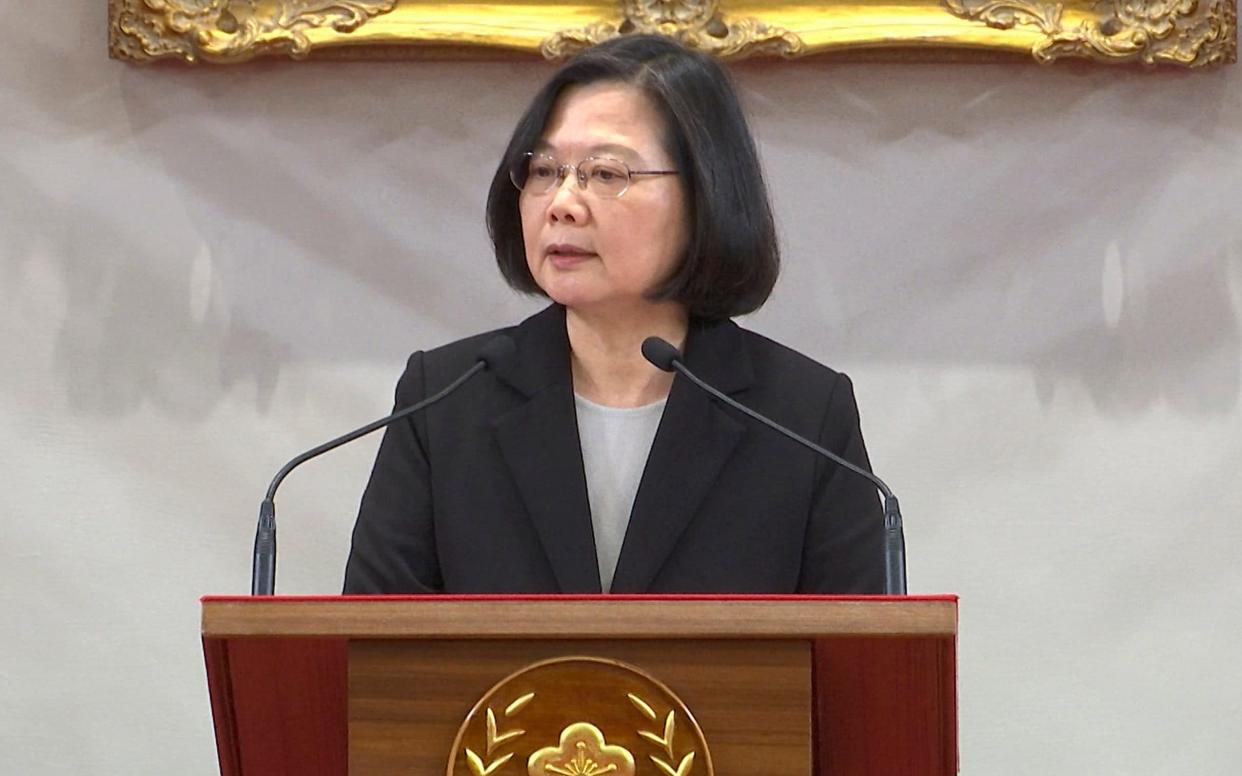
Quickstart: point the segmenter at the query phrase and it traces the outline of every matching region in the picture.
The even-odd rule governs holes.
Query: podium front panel
[[[812,654],[810,641],[704,641],[700,640],[622,641],[359,641],[349,644],[349,773],[354,776],[402,773],[446,774],[451,757],[456,761],[451,776],[470,776],[496,765],[496,774],[525,774],[536,753],[564,743],[559,735],[575,724],[591,726],[620,757],[633,756],[637,774],[666,774],[656,759],[676,772],[684,763],[686,773],[725,776],[783,776],[812,773]],[[582,658],[634,668],[661,683],[684,705],[676,714],[665,699],[652,700],[625,685],[624,674],[615,682],[605,673],[537,685],[514,679],[512,692],[495,694],[496,702],[479,705],[492,689],[525,668],[548,661],[567,662]],[[578,765],[567,761],[560,769],[573,773],[605,768],[599,755],[581,755]],[[489,735],[461,730],[471,712],[492,715]],[[504,719],[505,708],[529,695],[536,696],[510,720]],[[696,723],[706,747],[696,743],[690,732]]]
[[[203,641],[221,776],[339,776],[379,772],[431,776],[448,773],[450,757],[471,776],[528,776],[532,764],[544,772],[624,772],[631,758],[636,776],[705,775],[712,771],[726,776],[902,774],[949,776],[958,772],[956,686],[957,599],[952,596],[898,597],[468,597],[316,598],[210,597],[203,599]],[[616,662],[611,678],[572,673],[582,667],[555,665],[569,695],[541,694],[538,703],[515,691],[536,663],[570,657]],[[583,712],[549,718],[548,699],[553,709]],[[649,688],[635,690],[638,672]],[[628,715],[604,724],[613,712]]]

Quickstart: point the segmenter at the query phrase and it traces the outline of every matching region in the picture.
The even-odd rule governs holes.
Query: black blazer
[[[505,332],[514,338],[518,354],[503,374],[483,372],[444,401],[387,429],[362,501],[345,576],[345,594],[447,593],[600,593],[601,589],[576,421],[564,310],[555,304]],[[880,593],[883,588],[883,518],[878,497],[871,484],[718,403],[679,375],[675,379],[636,495],[611,593]],[[685,350],[688,368],[727,394],[861,466],[869,467],[849,378],[731,322],[691,325]],[[411,356],[396,391],[396,406],[409,406],[443,387],[469,367],[494,331]]]

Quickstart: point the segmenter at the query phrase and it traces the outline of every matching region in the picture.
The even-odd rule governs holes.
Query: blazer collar
[[[637,492],[612,585],[612,593],[649,593],[689,523],[693,520],[746,429],[743,422],[680,374],[676,376]],[[684,351],[686,367],[706,383],[729,395],[740,393],[754,382],[753,371],[743,332],[732,322],[692,322]],[[662,587],[662,592],[696,592]]]
[[[564,306],[553,304],[525,320],[513,330],[518,357],[497,377],[529,398],[553,385],[564,383],[572,386],[570,363],[570,349],[566,327]],[[684,350],[684,360],[688,368],[707,383],[728,394],[743,390],[753,383],[755,378],[743,331],[730,320],[714,322],[692,320]]]
[[[493,435],[534,526],[561,593],[600,593],[601,589],[573,396],[569,346],[564,308],[554,304],[521,323],[512,331],[517,355],[497,373],[497,379],[513,388],[526,399],[493,420]]]
[[[532,397],[553,386],[568,385],[572,391],[570,349],[565,320],[565,308],[554,304],[526,319],[511,331],[516,347],[516,356],[496,377],[527,397]]]
[[[552,305],[523,322],[513,331],[518,357],[497,377],[528,398],[493,422],[494,435],[531,517],[562,593],[601,592],[574,402],[564,307]],[[613,592],[647,592],[744,433],[745,425],[679,374],[675,380],[637,492],[612,587]],[[743,332],[730,321],[708,323],[695,321],[688,332],[684,362],[697,376],[726,393],[739,393],[754,382],[753,372]]]
[[[729,320],[715,322],[693,321],[688,332],[686,345],[684,349],[685,363],[689,370],[705,382],[728,395],[747,389],[754,381],[754,374],[744,333],[736,324]]]

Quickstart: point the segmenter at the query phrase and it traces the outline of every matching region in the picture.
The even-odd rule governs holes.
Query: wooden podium
[[[946,775],[956,773],[956,597],[587,596],[575,597],[436,597],[204,597],[202,604],[202,636],[222,776],[413,774],[417,776],[604,776],[781,776]]]

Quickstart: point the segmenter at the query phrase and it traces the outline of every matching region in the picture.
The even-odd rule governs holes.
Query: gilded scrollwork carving
[[[1198,67],[1235,62],[1237,53],[1237,30],[1236,7],[1232,0],[1106,0],[1099,5],[1099,16],[1070,24],[1065,23],[1065,6],[1060,3],[1042,3],[1031,0],[942,0],[946,8],[957,17],[983,23],[992,28],[1006,30],[1021,26],[1035,27],[1042,36],[1032,47],[1032,56],[1041,63],[1050,63],[1066,56],[1118,63],[1140,62],[1146,65],[1167,64]]]
[[[299,59],[309,53],[311,45],[307,32],[326,28],[341,34],[351,32],[374,17],[390,12],[399,0],[110,0],[112,24],[110,32],[112,54],[119,58],[139,61],[170,58],[191,62],[202,60],[217,62],[243,61],[262,54],[283,53]]]
[[[1197,68],[1234,62],[1237,57],[1237,0],[895,0],[881,4],[791,0],[549,0],[505,0],[499,3],[447,2],[440,0],[109,0],[109,50],[114,58],[140,62],[167,59],[189,62],[234,63],[272,54],[297,59],[311,54],[355,58],[459,57],[470,52],[538,54],[560,60],[599,42],[630,33],[660,33],[719,57],[841,55],[888,50],[896,60],[937,50],[955,58],[964,49],[987,58],[990,52],[1028,52],[1041,64],[1071,58],[1114,64],[1137,63]]]
[[[741,58],[755,54],[765,54],[792,57],[804,52],[804,43],[796,34],[784,28],[766,23],[756,18],[727,19],[720,9],[718,0],[624,0],[622,7],[624,18],[616,21],[603,20],[576,30],[562,30],[547,38],[541,46],[541,52],[547,59],[563,59],[591,46],[620,35],[634,33],[654,33],[674,37],[690,47],[726,58]]]

